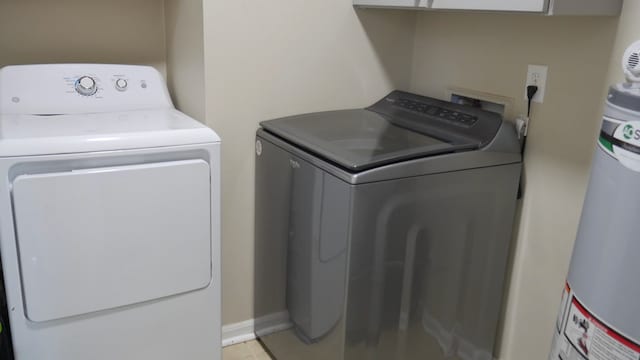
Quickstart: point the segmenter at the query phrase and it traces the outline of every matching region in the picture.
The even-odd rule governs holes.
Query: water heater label
[[[605,117],[603,123],[598,143],[601,149],[611,156],[618,160],[622,165],[634,171],[640,172],[640,121],[631,121],[625,122],[611,118]]]
[[[559,315],[559,324],[554,340],[549,360],[640,360],[640,344],[613,329],[586,308],[578,299],[567,284],[563,294],[563,298]]]

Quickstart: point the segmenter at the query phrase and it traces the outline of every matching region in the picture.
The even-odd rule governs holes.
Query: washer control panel
[[[460,126],[471,127],[478,121],[478,117],[473,115],[468,114],[458,110],[448,109],[435,105],[420,102],[405,98],[401,98],[396,101],[394,105],[415,112],[435,117],[442,120],[447,121]]]
[[[455,145],[483,147],[489,144],[495,137],[504,122],[501,115],[470,106],[457,104],[437,99],[401,91],[394,91],[367,109],[382,115],[391,123],[438,139],[444,140]]]
[[[0,112],[10,114],[37,114],[41,115],[128,111],[155,108],[173,107],[162,75],[152,67],[131,65],[85,64],[52,64],[50,65],[28,65],[10,66],[0,69]],[[38,83],[37,87],[28,87],[27,83]]]

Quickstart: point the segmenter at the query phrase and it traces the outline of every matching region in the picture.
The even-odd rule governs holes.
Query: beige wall
[[[349,1],[339,0],[308,1],[284,0],[276,2],[239,0],[205,2],[205,45],[207,100],[207,123],[221,135],[223,143],[222,209],[223,273],[223,322],[228,324],[253,318],[253,219],[254,135],[260,121],[295,113],[365,106],[380,98],[392,88],[408,88],[415,14],[372,10],[355,12]]]
[[[514,253],[514,264],[510,284],[500,359],[543,360],[548,354],[560,291],[567,271],[586,186],[595,137],[599,124],[604,85],[617,24],[616,18],[552,17],[488,14],[420,14],[417,22],[411,91],[442,98],[449,87],[463,87],[513,98],[516,113],[525,113],[524,86],[528,64],[545,64],[549,66],[548,80],[544,104],[534,105],[525,159],[526,190],[521,210],[521,218]]]
[[[0,66],[12,64],[81,62],[148,64],[153,65],[161,71],[165,72],[165,47],[163,2],[156,0],[54,0],[0,0]]]
[[[204,44],[202,2],[198,0],[165,0],[165,6],[167,77],[168,87],[175,105],[180,110],[200,121],[205,122]]]

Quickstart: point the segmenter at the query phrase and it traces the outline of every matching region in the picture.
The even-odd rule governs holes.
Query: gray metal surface
[[[375,359],[400,359],[423,358],[432,353],[432,359],[453,357],[491,359],[503,291],[503,285],[520,165],[508,165],[368,184],[358,187],[355,192],[350,247],[346,332],[349,360],[375,354]],[[360,342],[367,344],[364,350],[355,345]]]
[[[304,149],[352,171],[356,171],[415,157],[452,151],[454,145],[392,124],[382,116],[371,111],[359,109],[360,110],[345,110],[308,114],[267,121],[261,123],[264,129]],[[466,145],[467,148],[474,145]]]
[[[499,131],[499,136],[489,145],[482,150],[476,151],[438,155],[425,158],[420,158],[383,166],[356,173],[351,173],[316,156],[304,151],[261,129],[257,131],[256,141],[267,141],[287,151],[342,180],[354,185],[400,178],[433,174],[456,171],[472,168],[476,168],[518,163],[522,160],[519,151],[519,144],[515,136],[515,131],[510,124],[505,123]]]
[[[482,148],[494,139],[496,132],[502,123],[502,115],[470,106],[457,104],[401,91],[394,91],[367,109],[382,115],[391,123],[456,144],[473,144],[478,148]]]
[[[640,213],[640,190],[639,151],[635,132],[640,116],[638,105],[640,97],[624,90],[619,84],[610,89],[597,148],[594,155],[591,173],[567,279],[567,285],[559,312],[557,324],[549,359],[583,360],[588,358],[609,359],[637,359],[640,354],[640,308],[638,300],[640,296],[640,283],[638,277],[640,266],[636,255],[640,252],[638,217]],[[624,130],[630,129],[631,135]]]
[[[475,139],[483,148],[395,162],[358,172],[349,171],[308,148],[294,145],[300,141],[260,129],[256,136],[255,299],[256,334],[278,360],[318,359],[355,360],[467,359],[492,360],[501,306],[516,196],[521,168],[518,142],[512,126],[501,121],[495,126],[494,117],[486,124],[478,123],[479,134]],[[375,106],[381,116],[393,116],[387,97]],[[292,326],[288,331],[271,320],[287,313]],[[320,135],[330,123],[322,123],[322,114],[312,114]],[[470,138],[469,129],[465,128],[450,137]],[[419,128],[428,133],[448,130]],[[361,112],[341,112],[348,118]]]
[[[287,284],[290,289],[286,296],[289,314],[295,320],[294,325],[298,328],[300,336],[310,342],[322,337],[336,325],[342,314],[342,303],[345,296],[344,284],[347,256],[347,249],[351,204],[351,187],[338,179],[300,159],[291,159],[290,163],[292,168],[288,247],[287,254]]]
[[[640,253],[640,241],[638,241],[638,216],[640,212],[640,173],[624,166],[617,160],[598,147],[595,152],[590,180],[567,280],[575,292],[591,311],[607,321],[609,325],[633,339],[640,340],[640,319],[637,315],[639,310],[640,284],[638,277],[640,266],[636,256]],[[609,101],[604,115],[626,121],[640,119],[640,112],[630,113],[628,108],[623,120],[621,110]],[[639,98],[635,96],[636,103],[640,102]]]
[[[597,148],[593,162],[593,171],[588,188],[567,280],[582,302],[594,313],[613,327],[634,339],[640,339],[640,324],[638,300],[640,296],[640,282],[638,278],[640,271],[638,256],[640,252],[640,241],[638,241],[638,216],[640,212],[640,173],[626,168],[601,150]]]
[[[640,101],[638,101],[638,97],[628,91],[625,91],[624,84],[618,84],[609,88],[608,96],[607,100],[610,108],[609,112],[611,112],[612,105],[619,108],[624,111],[640,111]],[[610,115],[615,117],[615,113]]]
[[[265,121],[260,124],[265,130],[298,147],[351,172],[359,172],[369,169],[412,159],[440,154],[475,150],[484,147],[493,140],[502,123],[501,115],[467,106],[463,106],[399,91],[394,91],[378,102],[366,109],[346,110],[306,114]]]
[[[500,311],[520,164],[510,164],[354,185],[340,179],[301,158],[262,138],[261,154],[256,157],[256,318],[283,311],[289,312],[294,329],[269,334],[268,324],[257,323],[256,331],[265,345],[279,360],[318,359],[354,360],[359,359],[445,359],[458,358],[491,359]]]

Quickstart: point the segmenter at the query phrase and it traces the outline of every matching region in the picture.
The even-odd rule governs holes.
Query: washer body
[[[263,122],[256,139],[256,297],[256,332],[265,346],[280,360],[307,358],[356,359],[491,359],[496,338],[521,166],[519,146],[513,127],[496,114],[401,92],[394,92],[367,109],[310,114]]]
[[[220,359],[220,172],[220,139],[213,131],[174,109],[161,75],[150,67],[117,65],[64,64],[4,67],[0,72],[0,248],[8,316],[15,360],[155,359]]]

